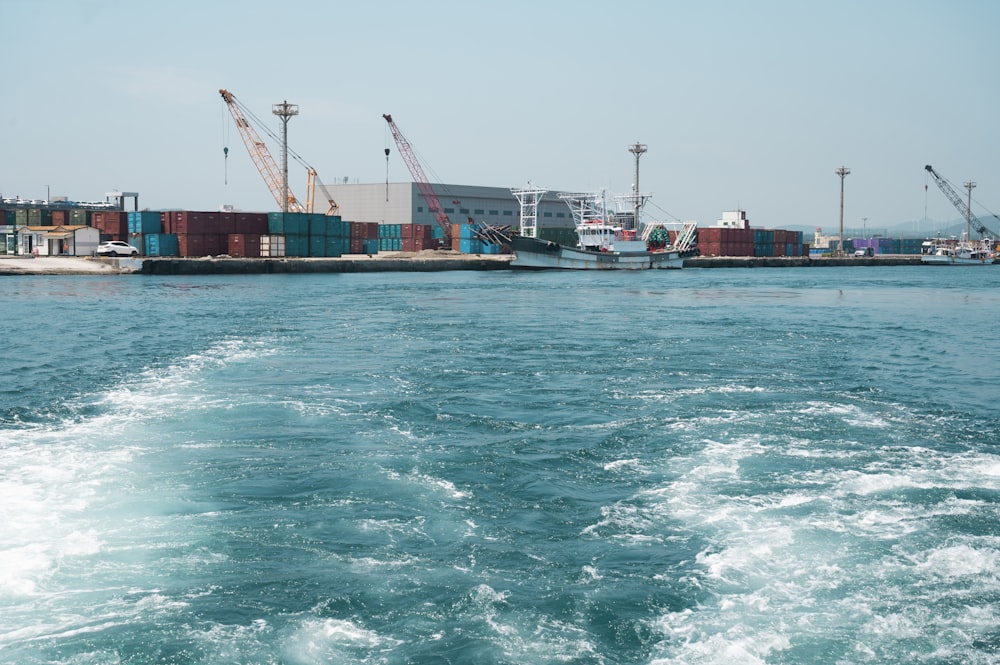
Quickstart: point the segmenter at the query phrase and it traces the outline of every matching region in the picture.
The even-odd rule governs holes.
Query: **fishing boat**
[[[649,196],[636,193],[614,197],[614,206],[609,206],[605,193],[560,193],[558,197],[566,202],[572,213],[577,239],[575,248],[539,238],[536,214],[539,200],[548,190],[529,185],[525,188],[511,190],[521,205],[520,232],[511,236],[510,244],[513,255],[510,266],[517,269],[621,270],[681,269],[685,257],[697,254],[693,248],[696,229],[695,223],[665,222],[639,223],[641,210]]]
[[[961,239],[936,239],[927,241],[923,244],[921,262],[926,264],[937,265],[989,265],[995,263],[996,253],[994,247],[988,239],[982,239],[975,242],[968,240],[967,235],[963,233]]]

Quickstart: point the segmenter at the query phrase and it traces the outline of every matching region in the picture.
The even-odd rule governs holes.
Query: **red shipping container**
[[[256,258],[260,257],[260,248],[261,246],[260,235],[248,234],[231,234],[227,236],[228,244],[228,255],[235,257],[245,257]]]
[[[164,233],[189,234],[218,234],[222,213],[190,211],[172,211],[165,214],[169,215],[169,222],[164,225]]]
[[[268,218],[266,213],[235,213],[233,233],[252,235],[268,235]]]
[[[93,226],[108,234],[123,235],[128,234],[128,213],[123,211],[105,211],[103,212],[94,212],[91,217]]]
[[[204,234],[204,255],[211,256],[225,254],[227,250],[227,235],[221,235],[216,233],[208,234]],[[217,220],[209,223],[215,225]]]
[[[698,240],[699,244],[703,242],[706,243],[718,243],[722,241],[722,228],[712,227],[698,228]]]
[[[182,234],[177,234],[179,255],[182,257],[196,257],[205,256],[204,247],[205,247],[204,236],[200,234],[190,234],[184,233]]]
[[[217,232],[221,235],[237,234],[235,227],[235,214],[223,212],[219,214],[219,220],[217,224]]]
[[[722,251],[722,247],[720,242],[704,242],[699,239],[698,245],[698,249],[703,256],[720,256]]]

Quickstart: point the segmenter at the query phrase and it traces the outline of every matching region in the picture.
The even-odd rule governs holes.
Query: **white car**
[[[97,248],[97,256],[139,256],[139,250],[135,247],[124,241],[108,241],[100,244]]]

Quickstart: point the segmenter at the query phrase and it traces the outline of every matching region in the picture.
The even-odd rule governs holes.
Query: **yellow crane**
[[[232,93],[225,89],[218,90],[229,110],[253,161],[279,206],[283,207],[284,188],[281,172],[266,145],[254,129],[247,117],[253,117],[259,125],[264,126]],[[324,184],[319,179],[316,170],[305,162],[293,151],[289,150],[289,154],[307,169],[307,198],[304,206],[288,188],[287,193],[287,209],[291,212],[314,212],[315,188],[318,183],[329,205],[325,215],[337,215],[340,207],[332,197]]]

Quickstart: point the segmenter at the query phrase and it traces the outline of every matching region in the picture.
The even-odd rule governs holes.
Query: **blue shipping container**
[[[127,213],[128,232],[136,234],[160,234],[162,230],[161,217],[161,213],[157,211],[131,211]]]
[[[148,234],[143,237],[144,253],[145,256],[179,256],[179,246],[177,234]]]

